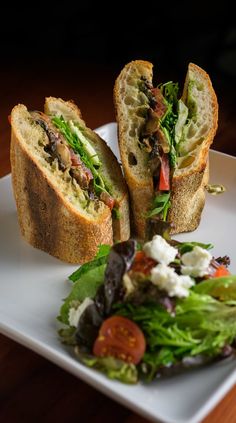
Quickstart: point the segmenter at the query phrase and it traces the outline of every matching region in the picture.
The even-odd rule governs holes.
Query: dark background
[[[87,124],[94,127],[115,119],[112,97],[112,92],[115,79],[123,66],[131,60],[138,59],[148,60],[154,63],[154,79],[156,83],[172,80],[183,83],[188,63],[193,61],[209,73],[218,97],[220,111],[217,137],[222,137],[227,130],[227,144],[225,151],[232,155],[235,136],[236,124],[229,126],[235,120],[236,66],[236,23],[235,15],[228,1],[215,2],[199,1],[148,1],[130,2],[122,0],[106,4],[102,2],[44,2],[27,4],[19,3],[15,6],[6,4],[1,16],[0,35],[1,39],[0,50],[0,139],[7,141],[10,136],[9,128],[5,126],[7,117],[12,107],[19,102],[25,103],[30,108],[42,109],[45,96],[51,95],[74,100],[79,104]],[[103,117],[91,111],[95,103],[103,112]]]
[[[235,16],[229,1],[211,2],[199,0],[194,2],[184,1],[172,2],[168,1],[130,2],[121,0],[114,2],[109,2],[110,6],[100,2],[42,2],[31,5],[19,3],[14,7],[10,4],[2,15],[0,30],[1,40],[1,58],[6,60],[13,64],[36,62],[41,63],[47,60],[53,66],[54,62],[71,67],[76,66],[81,62],[123,65],[128,61],[137,58],[143,58],[153,62],[164,71],[173,69],[174,73],[178,71],[183,71],[188,61],[193,61],[206,68],[210,72],[222,72],[222,76],[229,77],[234,77],[236,70],[235,56],[236,36]]]

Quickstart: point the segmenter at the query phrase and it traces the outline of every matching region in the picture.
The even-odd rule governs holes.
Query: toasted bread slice
[[[218,119],[218,105],[216,96],[209,77],[205,71],[193,64],[189,64],[182,99],[189,108],[194,107],[195,116],[184,125],[184,137],[180,140],[178,148],[177,166],[172,173],[171,182],[171,206],[168,212],[167,219],[172,225],[171,233],[176,233],[194,230],[199,224],[202,211],[205,201],[204,189],[208,179],[208,152],[216,132]],[[118,138],[124,172],[130,193],[135,233],[141,238],[145,238],[147,215],[153,203],[154,193],[153,177],[148,161],[148,153],[140,147],[139,138],[145,124],[147,113],[150,106],[148,97],[140,89],[140,81],[145,80],[152,86],[152,63],[143,61],[132,61],[125,66],[116,80],[114,88],[114,101],[118,126]]]
[[[208,159],[210,146],[214,139],[218,123],[218,105],[217,98],[208,74],[202,69],[194,64],[190,63],[188,67],[182,99],[187,104],[195,99],[196,110],[194,110],[195,116],[194,120],[186,125],[185,138],[181,143],[179,151],[178,163],[172,178],[171,197],[171,206],[168,216],[168,220],[173,223],[172,233],[191,231],[195,230],[199,226],[202,211],[205,203],[205,186],[207,185],[209,177],[209,163]]]
[[[101,201],[88,201],[84,191],[75,181],[68,172],[60,169],[56,160],[52,162],[48,153],[44,148],[48,141],[47,135],[41,126],[36,124],[24,104],[13,107],[11,115],[12,132],[11,137],[11,159],[12,181],[21,232],[25,239],[32,245],[64,261],[71,263],[83,263],[93,258],[97,252],[99,244],[113,244],[112,214],[108,206]],[[91,131],[91,136],[99,147],[98,154],[107,173],[115,173],[109,178],[117,184],[112,193],[123,213],[122,219],[126,224],[125,230],[122,226],[122,221],[115,225],[115,236],[126,240],[129,236],[129,224],[127,192],[119,165],[111,151],[103,140]],[[80,113],[75,105],[59,100],[61,107],[65,107],[66,112],[71,111],[67,118],[74,119],[80,119]]]
[[[118,141],[125,178],[127,182],[130,194],[132,214],[132,221],[134,232],[143,239],[146,226],[146,216],[153,198],[153,179],[150,171],[147,165],[148,159],[148,154],[144,151],[139,149],[138,143],[140,132],[145,122],[145,115],[146,111],[149,107],[146,96],[140,92],[138,84],[141,78],[146,78],[152,85],[152,71],[153,65],[149,62],[140,60],[136,60],[129,63],[125,66],[116,80],[114,88],[114,101],[118,126]]]
[[[122,174],[120,166],[115,156],[104,140],[101,139],[96,133],[86,126],[85,122],[82,119],[81,113],[78,107],[71,101],[64,101],[60,99],[52,97],[48,97],[45,101],[45,113],[51,116],[63,116],[65,120],[72,120],[82,128],[86,137],[94,148],[102,164],[102,171],[112,190],[112,194],[114,197],[116,202],[117,216],[114,216],[112,220],[114,241],[123,241],[128,239],[130,235],[129,203],[127,186]]]

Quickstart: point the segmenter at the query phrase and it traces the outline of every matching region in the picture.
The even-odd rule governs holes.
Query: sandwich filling
[[[208,134],[212,119],[211,112],[211,105],[207,103],[206,92],[204,84],[198,80],[190,72],[187,90],[183,99],[178,99],[179,91],[178,83],[169,82],[162,84],[155,88],[147,78],[141,76],[138,82],[138,89],[142,96],[145,106],[143,109],[143,123],[140,127],[138,143],[139,148],[147,153],[148,167],[148,172],[152,174],[153,180],[154,194],[153,203],[146,217],[166,222],[168,217],[168,211],[171,206],[171,182],[174,171],[181,172],[181,169],[191,166],[196,158],[198,150]]]
[[[48,161],[51,165],[56,161],[60,170],[69,174],[75,186],[77,186],[82,190],[89,201],[101,201],[114,212],[116,211],[116,204],[111,192],[111,188],[105,179],[102,173],[102,164],[94,148],[84,134],[79,125],[71,120],[65,121],[63,117],[54,116],[50,117],[41,112],[35,111],[31,113],[32,120],[46,132],[48,143],[43,147],[48,156]]]
[[[178,121],[178,112],[177,108],[178,102],[177,98],[178,94],[178,84],[170,82],[163,84],[156,88],[146,79],[142,77],[138,88],[147,96],[149,108],[147,109],[145,121],[139,137],[139,147],[148,153],[148,165],[153,177],[153,183],[155,194],[152,207],[148,214],[148,217],[158,216],[159,220],[166,221],[168,210],[171,206],[170,199],[170,182],[171,176],[176,166],[176,152],[175,127]]]

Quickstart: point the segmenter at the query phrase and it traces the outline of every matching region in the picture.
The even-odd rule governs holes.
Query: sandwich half
[[[50,97],[46,99],[44,112],[28,111],[25,106],[20,104],[14,107],[11,113],[11,161],[12,181],[19,222],[22,234],[30,244],[66,262],[73,263],[83,263],[93,258],[96,254],[100,244],[111,244],[115,241],[127,240],[130,234],[129,219],[128,191],[118,161],[106,143],[97,134],[87,127],[77,106],[71,101]]]
[[[189,64],[182,95],[180,99],[178,84],[171,81],[154,88],[152,80],[153,76],[153,66],[150,62],[138,60],[129,63],[123,68],[115,83],[114,90],[114,98],[118,127],[118,137],[122,163],[130,194],[133,218],[134,230],[138,237],[144,239],[151,224],[155,228],[155,233],[160,233],[168,226],[171,234],[195,230],[199,224],[205,201],[205,187],[208,182],[208,155],[210,146],[213,141],[217,129],[218,119],[218,107],[217,98],[208,75],[204,70],[194,64]]]

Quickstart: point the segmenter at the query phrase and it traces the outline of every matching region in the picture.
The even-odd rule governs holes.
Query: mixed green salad
[[[235,354],[236,342],[236,276],[231,275],[227,268],[230,262],[227,256],[214,258],[210,252],[212,245],[195,242],[186,242],[182,243],[156,235],[142,246],[132,239],[116,244],[112,247],[102,245],[95,259],[83,265],[69,277],[72,284],[72,289],[68,297],[63,301],[58,319],[64,325],[59,331],[61,342],[73,346],[79,361],[106,374],[109,378],[116,379],[126,383],[136,383],[140,380],[151,381],[155,378],[203,365]]]

